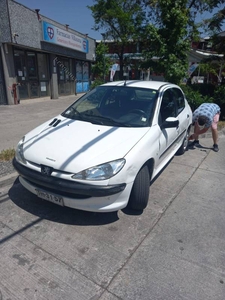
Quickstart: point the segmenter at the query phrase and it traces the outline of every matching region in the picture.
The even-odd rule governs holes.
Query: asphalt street
[[[151,185],[148,207],[141,213],[135,214],[127,209],[118,212],[101,214],[80,211],[58,206],[40,199],[27,191],[19,184],[16,172],[0,178],[0,300],[40,300],[44,299],[53,300],[163,300],[225,300],[225,184],[225,136],[220,134],[219,144],[220,150],[217,154],[211,150],[213,140],[209,137],[201,139],[199,147],[189,149],[183,156],[176,156]],[[26,132],[64,110],[74,100],[74,96],[58,100],[44,100],[22,103],[16,106],[0,106],[0,151],[14,146]]]

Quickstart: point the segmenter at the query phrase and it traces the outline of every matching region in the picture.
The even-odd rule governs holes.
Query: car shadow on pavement
[[[13,203],[19,207],[23,210],[28,212],[42,219],[45,219],[54,222],[66,224],[70,225],[87,226],[95,226],[108,224],[116,222],[119,219],[117,211],[116,212],[104,213],[93,212],[83,211],[71,208],[66,207],[62,207],[47,201],[43,200],[39,198],[35,195],[26,190],[19,182],[18,177],[12,186],[9,191],[8,194]]]

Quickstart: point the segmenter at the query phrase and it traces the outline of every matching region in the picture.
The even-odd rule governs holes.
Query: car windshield
[[[127,127],[147,127],[151,126],[152,119],[158,94],[158,91],[153,89],[148,89],[124,86],[99,86],[83,96],[77,101],[70,106],[67,110],[62,113],[63,116],[67,118],[108,126]]]

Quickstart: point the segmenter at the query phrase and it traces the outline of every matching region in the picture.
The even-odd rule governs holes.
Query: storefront
[[[39,11],[34,11],[12,0],[3,0],[0,4],[0,9],[8,19],[4,22],[0,24],[0,31],[6,34],[0,36],[0,43],[3,65],[4,83],[6,91],[7,104],[13,104],[20,101],[28,99],[33,99],[41,97],[49,97],[53,99],[63,96],[87,92],[90,88],[90,76],[91,64],[94,60],[95,54],[95,40],[74,30],[68,28],[68,25],[62,25],[39,14]],[[26,20],[26,23],[20,25],[21,20]],[[16,97],[13,89],[16,85]]]
[[[15,70],[17,77],[17,82],[19,85],[19,95],[21,100],[26,99],[41,97],[50,96],[49,87],[49,80],[48,55],[43,53],[39,53],[25,50],[16,48],[15,47],[13,52],[14,56],[14,64]]]

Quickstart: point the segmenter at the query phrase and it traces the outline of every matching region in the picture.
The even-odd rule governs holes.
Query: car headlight
[[[26,164],[26,161],[24,157],[24,153],[23,148],[25,137],[23,137],[21,141],[18,144],[16,150],[15,156],[17,161],[21,163]]]
[[[110,178],[119,172],[123,167],[125,163],[125,159],[120,159],[118,160],[117,160],[98,165],[82,171],[72,176],[73,179],[88,180],[105,180]]]

